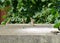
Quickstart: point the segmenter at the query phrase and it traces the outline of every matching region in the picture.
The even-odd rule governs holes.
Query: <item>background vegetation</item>
[[[58,0],[0,0],[0,9],[5,9],[7,13],[7,16],[6,17],[4,16],[6,19],[1,23],[4,24],[7,22],[11,23],[9,24],[14,23],[12,24],[21,23],[19,24],[24,23],[31,23],[31,21],[35,23],[36,24],[41,24],[45,23],[50,24],[59,23],[60,21],[60,1]]]

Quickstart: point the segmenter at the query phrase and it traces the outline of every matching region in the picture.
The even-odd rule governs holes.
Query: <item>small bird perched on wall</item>
[[[34,26],[34,19],[33,18],[29,18],[31,19],[31,25]]]

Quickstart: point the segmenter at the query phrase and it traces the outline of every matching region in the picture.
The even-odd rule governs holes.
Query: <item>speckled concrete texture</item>
[[[60,37],[57,36],[59,35],[0,35],[0,43],[60,43]]]
[[[4,26],[2,27],[2,26],[0,27],[0,43],[60,43],[60,33],[57,34],[52,33],[51,31],[58,31],[57,29],[54,29],[54,28],[47,28],[45,27],[45,28],[38,28],[38,27],[23,27],[23,28],[18,28],[19,26],[16,26],[16,28],[15,29],[13,29],[15,26],[8,26],[6,27],[6,26]],[[11,27],[9,28],[9,27]],[[12,28],[10,29],[10,28]],[[7,28],[8,27],[8,28]]]

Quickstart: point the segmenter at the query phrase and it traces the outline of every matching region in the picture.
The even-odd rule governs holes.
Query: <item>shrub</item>
[[[59,7],[60,7],[60,1],[59,0],[6,0],[4,2],[1,2],[2,0],[0,2],[1,2],[1,4],[3,4],[3,6],[8,6],[8,5],[11,6],[10,9],[8,12],[7,18],[10,18],[11,20],[9,21],[9,23],[30,23],[31,22],[31,17],[34,20],[34,23],[40,24],[39,23],[48,23],[48,24],[50,23],[53,24],[60,20],[60,15],[59,15],[60,13]],[[7,21],[8,21],[6,18]],[[6,3],[4,4],[4,3]],[[2,5],[1,5],[2,6]]]

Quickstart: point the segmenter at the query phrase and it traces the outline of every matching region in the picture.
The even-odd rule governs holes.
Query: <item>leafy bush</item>
[[[8,12],[7,18],[10,18],[10,20],[9,23],[20,23],[21,24],[21,23],[30,23],[31,22],[31,19],[30,18],[32,18],[34,20],[34,23],[39,24],[39,23],[48,23],[48,24],[51,23],[51,24],[57,23],[60,20],[60,10],[59,10],[60,8],[59,7],[60,7],[60,1],[59,0],[5,0],[5,1],[3,1],[1,0],[0,2],[1,2],[1,4],[3,4],[3,6],[7,7],[6,6],[10,6],[10,10]],[[5,21],[8,21],[9,19],[7,19]],[[2,5],[1,6],[2,6]]]

